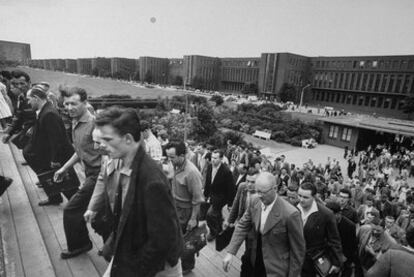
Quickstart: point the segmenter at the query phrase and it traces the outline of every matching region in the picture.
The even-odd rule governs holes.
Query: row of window
[[[348,142],[351,140],[352,133],[352,129],[350,128],[345,127],[343,128],[342,129],[341,140]],[[339,130],[340,129],[339,126],[333,125],[331,125],[329,131],[328,137],[333,139],[337,139],[338,138]]]
[[[222,73],[222,79],[224,80],[236,82],[242,82],[253,81],[258,79],[259,71],[258,69],[238,68],[223,68]]]
[[[288,78],[288,83],[299,86],[303,85],[303,81],[304,79],[305,73],[302,71],[291,70],[289,73]]]
[[[228,61],[223,61],[222,64],[223,66],[227,66],[244,67],[244,66],[251,67],[255,67],[259,65],[259,61],[257,60],[251,60],[247,61],[237,60],[232,61],[226,60]]]
[[[302,58],[296,58],[290,57],[288,61],[289,65],[291,65],[297,67],[304,67],[308,61],[309,60],[306,60]]]
[[[331,91],[314,91],[312,95],[312,100],[319,102],[319,101],[326,102],[344,104],[357,106],[363,106],[375,108],[390,109],[396,109],[401,110],[404,105],[404,100],[400,99],[396,97],[390,97],[370,95],[364,95],[350,94]]]
[[[414,93],[414,88],[413,84],[414,78],[414,74],[399,74],[381,73],[359,72],[316,72],[314,76],[313,87],[328,88],[349,90],[398,93],[406,94],[409,93]]]
[[[358,69],[378,69],[383,70],[381,69],[391,70],[389,69],[397,70],[401,70],[414,69],[414,59],[405,59],[403,60],[355,60],[351,61],[347,60],[317,60],[312,63],[312,67],[314,66],[317,68],[335,69],[339,68]]]

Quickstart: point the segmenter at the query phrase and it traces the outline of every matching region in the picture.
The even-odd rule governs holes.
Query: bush
[[[225,142],[226,144],[229,139],[232,143],[233,144],[240,145],[245,144],[245,142],[243,138],[243,134],[238,132],[230,131],[228,131],[224,133],[223,136],[224,144]]]
[[[219,105],[223,104],[224,101],[222,96],[218,95],[214,95],[209,99],[217,104],[215,105],[217,106],[221,106]]]
[[[293,146],[297,146],[301,147],[302,145],[302,140],[296,137],[294,137],[293,139],[292,137],[290,144]]]

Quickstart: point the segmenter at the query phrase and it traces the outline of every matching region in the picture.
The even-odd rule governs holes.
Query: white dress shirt
[[[261,206],[262,207],[261,212],[260,228],[259,229],[261,234],[263,234],[264,227],[270,212],[272,210],[274,203],[275,203],[278,196],[276,194],[276,196],[273,202],[270,204],[266,206],[266,205],[262,203]]]

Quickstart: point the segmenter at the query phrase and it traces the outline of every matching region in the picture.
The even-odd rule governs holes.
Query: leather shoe
[[[75,257],[83,253],[90,251],[93,247],[92,243],[90,241],[88,244],[83,247],[70,251],[69,250],[65,250],[61,252],[61,258],[63,259],[67,259]]]
[[[47,200],[43,200],[38,203],[39,206],[57,205],[58,205],[63,202],[61,201],[63,200],[55,200],[45,199]]]
[[[35,185],[39,188],[43,188],[44,187],[43,184],[42,184],[39,182],[38,181]]]
[[[0,177],[0,196],[4,193],[11,184],[13,181],[13,179],[7,177],[1,176]]]

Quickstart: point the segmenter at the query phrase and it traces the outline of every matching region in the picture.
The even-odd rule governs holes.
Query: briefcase
[[[221,251],[225,248],[227,247],[231,240],[231,238],[235,229],[234,227],[228,227],[216,236],[215,241],[215,247],[216,251]]]
[[[203,224],[199,226],[188,232],[184,234],[184,251],[183,256],[189,255],[193,255],[196,253],[198,254],[201,249],[207,244],[206,239],[207,233],[207,229],[206,224]]]
[[[314,265],[316,271],[320,277],[325,277],[329,276],[329,270],[331,269],[332,265],[332,264],[328,256],[322,251],[313,256],[312,258]]]
[[[42,184],[44,189],[49,195],[53,195],[58,194],[61,192],[70,191],[79,187],[80,183],[78,178],[76,175],[75,171],[73,169],[69,169],[68,171],[64,176],[62,181],[60,182],[54,182],[53,178],[56,171],[57,170],[53,169],[41,173],[37,175],[38,178],[40,183]]]

